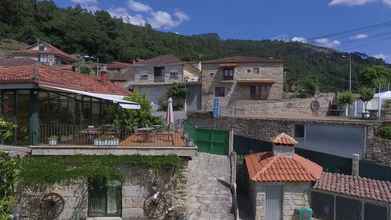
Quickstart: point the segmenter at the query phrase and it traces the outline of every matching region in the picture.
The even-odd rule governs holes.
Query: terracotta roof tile
[[[270,152],[264,152],[248,155],[245,158],[247,168],[251,180],[258,182],[309,182],[316,181],[320,176],[323,170],[321,166],[296,154],[290,157],[288,156],[275,156]]]
[[[35,64],[36,62],[35,60],[28,58],[0,58],[0,66],[6,67],[15,66],[28,65]]]
[[[240,56],[232,56],[234,57],[229,57],[218,59],[205,61],[204,63],[209,64],[213,64],[232,63],[282,63],[282,61],[277,59],[269,58],[254,57]]]
[[[290,145],[292,146],[297,144],[298,142],[293,138],[285,133],[282,133],[272,139],[272,143],[278,145]]]
[[[391,182],[365,178],[363,177],[331,173],[324,172],[321,177],[315,184],[314,189],[324,191],[350,196],[363,199],[375,200],[376,201],[391,202]]]
[[[125,89],[108,81],[101,80],[96,77],[82,74],[66,70],[59,68],[42,65],[25,65],[27,66],[4,67],[0,67],[0,84],[15,83],[34,83],[41,85],[54,86],[69,89],[80,90],[90,92],[123,95],[127,95],[128,93]]]

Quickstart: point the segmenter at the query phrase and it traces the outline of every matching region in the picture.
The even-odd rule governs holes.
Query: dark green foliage
[[[337,94],[337,103],[343,105],[349,105],[353,103],[354,101],[354,97],[352,93],[353,92],[347,91],[343,92],[341,92]]]
[[[374,94],[374,89],[369,88],[365,87],[364,87],[359,90],[360,98],[363,102],[367,102],[369,101],[373,98]]]
[[[19,169],[18,180],[23,184],[51,184],[91,177],[104,177],[110,179],[122,179],[125,174],[121,172],[121,168],[137,167],[156,170],[163,169],[174,169],[179,170],[183,165],[183,160],[176,156],[141,156],[137,155],[127,156],[87,156],[77,155],[75,156],[54,156],[46,157],[42,156],[36,157],[30,157],[24,158],[19,161]]]
[[[384,88],[390,81],[391,83],[391,69],[384,66],[379,66],[375,65],[377,66],[372,66],[365,68],[363,72],[360,75],[360,83],[365,86],[369,88]]]
[[[162,111],[166,111],[168,106],[168,100],[170,96],[173,100],[173,108],[175,111],[183,109],[187,93],[187,90],[184,84],[174,83],[168,90],[166,94],[167,95],[162,96],[159,101],[160,110]]]
[[[390,125],[386,125],[384,126],[379,129],[379,133],[380,137],[387,139],[391,139],[391,127]]]
[[[5,119],[0,117],[0,143],[5,143],[8,141],[12,140],[15,131],[16,125],[11,122],[10,122]]]
[[[286,80],[286,90],[291,92],[299,80],[311,76],[316,76],[321,83],[319,90],[324,91],[342,90],[347,88],[348,70],[348,61],[345,54],[332,50],[295,42],[288,42],[265,40],[260,41],[252,40],[223,40],[216,34],[212,33],[200,35],[186,36],[168,32],[161,32],[153,30],[149,25],[141,27],[123,23],[120,19],[111,18],[107,11],[98,11],[93,14],[79,7],[62,9],[56,6],[53,1],[35,1],[35,6],[32,0],[0,0],[0,38],[8,38],[32,44],[38,38],[49,42],[69,53],[75,53],[92,55],[100,58],[101,62],[109,62],[113,60],[127,61],[137,58],[147,58],[164,54],[173,54],[185,60],[203,60],[220,57],[238,55],[281,58],[285,61]],[[373,65],[385,65],[382,60],[371,57],[358,53],[352,53],[353,88],[358,88],[360,74],[367,67]]]
[[[141,95],[136,91],[126,98],[126,100],[135,102],[141,105],[141,109],[137,110],[130,110],[117,108],[113,109],[114,121],[115,126],[119,128],[126,128],[132,131],[136,128],[146,127],[150,127],[153,125],[162,125],[160,118],[153,116],[151,111],[152,111],[150,102],[145,95]]]
[[[315,95],[319,87],[319,80],[313,77],[308,77],[298,83],[297,95],[301,98],[312,97]]]
[[[8,219],[8,217],[11,213],[11,209],[14,202],[14,186],[16,182],[16,161],[8,156],[8,155],[2,152],[0,152],[0,219]]]

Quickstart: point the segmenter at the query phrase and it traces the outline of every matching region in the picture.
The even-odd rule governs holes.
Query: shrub
[[[338,104],[346,105],[350,104],[349,105],[353,103],[354,101],[354,97],[352,93],[353,92],[347,91],[343,92],[341,92],[337,94],[337,100]]]
[[[14,129],[15,131],[16,125],[14,123],[10,122],[5,119],[0,117],[0,143],[3,142],[5,142],[11,140],[14,134]]]
[[[381,137],[385,139],[391,139],[391,125],[387,125],[382,127],[381,127],[379,131],[379,133],[380,137]]]

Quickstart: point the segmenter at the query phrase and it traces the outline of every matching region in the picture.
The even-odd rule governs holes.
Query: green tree
[[[132,110],[115,108],[113,111],[114,115],[114,125],[119,128],[126,128],[132,131],[137,128],[144,127],[150,127],[153,125],[161,125],[162,123],[161,119],[152,115],[152,110],[150,102],[145,95],[141,95],[136,91],[126,98],[126,100],[135,102],[141,105],[141,109],[137,110]]]
[[[319,80],[313,77],[308,77],[298,83],[297,95],[301,98],[312,97],[315,95],[319,87]]]
[[[10,122],[5,119],[0,117],[0,143],[3,143],[11,140],[14,134],[16,126],[14,123]]]
[[[371,99],[372,101],[372,99],[374,95],[374,89],[369,88],[365,87],[364,87],[359,90],[360,98],[364,103],[364,111],[368,110],[367,109],[367,104]]]

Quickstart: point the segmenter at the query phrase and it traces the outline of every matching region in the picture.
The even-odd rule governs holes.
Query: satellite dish
[[[44,196],[40,201],[41,215],[42,219],[48,220],[52,220],[57,218],[63,212],[65,204],[63,197],[56,193],[49,193],[45,195]]]

